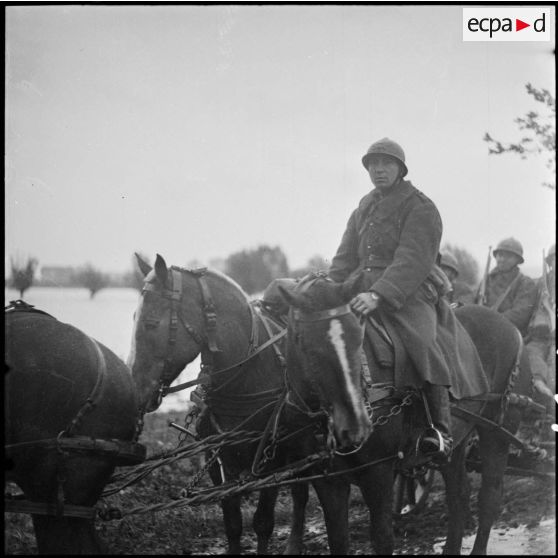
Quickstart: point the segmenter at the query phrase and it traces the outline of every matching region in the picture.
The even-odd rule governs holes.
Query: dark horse
[[[6,480],[16,483],[22,491],[25,500],[6,501],[6,511],[31,512],[39,554],[99,554],[103,549],[94,529],[95,505],[117,465],[137,463],[144,459],[146,448],[136,443],[138,411],[134,385],[129,369],[114,353],[79,330],[21,301],[17,301],[8,306],[5,313],[6,410],[5,421]]]
[[[138,263],[145,276],[142,298],[136,312],[133,342],[129,362],[138,390],[141,408],[147,413],[156,410],[169,386],[187,364],[201,354],[205,401],[209,412],[203,414],[197,432],[202,436],[238,429],[264,433],[285,391],[285,372],[283,350],[284,329],[271,320],[259,306],[250,302],[245,292],[229,277],[213,270],[191,270],[167,266],[163,258],[158,254],[153,269],[138,257]],[[257,469],[258,442],[251,442],[220,449],[224,480],[218,466],[211,466],[209,472],[215,484],[236,479],[244,472]],[[341,446],[359,443],[368,433],[368,420],[363,408],[346,410],[346,404],[337,403],[337,394],[328,394],[335,407],[336,436]],[[257,554],[266,554],[274,523],[274,509],[278,488],[269,488],[261,491],[253,522],[258,539]],[[241,497],[235,494],[221,500],[229,553],[237,554],[241,552],[242,517],[240,509]],[[281,464],[281,451],[269,465]]]
[[[491,528],[500,513],[504,477],[510,442],[520,423],[521,413],[517,406],[507,406],[502,425],[506,432],[496,426],[504,403],[501,396],[512,388],[514,393],[527,395],[530,388],[530,375],[526,356],[521,353],[521,339],[513,325],[500,314],[480,306],[466,306],[456,310],[456,315],[472,339],[481,358],[492,392],[482,400],[459,401],[459,409],[452,409],[452,427],[455,443],[451,461],[441,469],[445,481],[448,510],[448,528],[444,554],[460,554],[465,522],[468,516],[470,492],[465,466],[467,440],[475,426],[478,433],[482,481],[478,499],[479,523],[472,554],[485,554]],[[372,389],[366,397],[371,400],[374,411],[373,432],[360,450],[349,455],[337,455],[329,472],[360,467],[349,475],[313,481],[324,512],[331,554],[344,554],[348,553],[348,500],[350,484],[357,484],[370,511],[370,534],[373,550],[378,554],[393,554],[392,508],[394,468],[403,448],[409,447],[410,430],[407,417],[423,410],[415,407],[410,413],[401,412],[411,400],[395,393],[384,399],[374,396],[374,386],[386,387],[386,377],[372,369]],[[322,343],[319,351],[315,349],[315,330],[322,330],[325,322],[313,320],[312,316],[331,305],[331,300],[325,300],[317,280],[313,287],[304,280],[292,291],[283,293],[290,306],[288,333],[288,362],[289,378],[304,377],[304,370],[318,369],[321,383],[334,387],[337,380],[329,376],[327,363],[338,353],[332,344],[329,349]],[[343,336],[347,353],[353,356],[346,361],[360,369],[358,342],[363,335],[353,328],[344,328]],[[298,526],[297,535],[301,536],[304,510],[297,509],[293,520]],[[315,451],[314,441],[308,437],[305,452]],[[291,544],[300,551],[302,544],[300,540]],[[348,293],[339,302],[346,302],[353,296]],[[300,494],[296,501],[304,503],[304,498]],[[364,466],[373,461],[373,466]]]

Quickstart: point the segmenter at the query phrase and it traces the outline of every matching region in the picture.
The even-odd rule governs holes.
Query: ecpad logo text
[[[463,8],[463,41],[550,41],[550,28],[554,23],[550,8],[521,8],[510,7],[506,8]]]

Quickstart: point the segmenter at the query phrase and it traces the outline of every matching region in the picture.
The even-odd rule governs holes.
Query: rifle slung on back
[[[483,277],[480,284],[475,297],[475,304],[479,304],[485,306],[487,305],[487,293],[486,295],[487,288],[488,278],[490,267],[491,255],[492,249],[489,245],[487,258]]]

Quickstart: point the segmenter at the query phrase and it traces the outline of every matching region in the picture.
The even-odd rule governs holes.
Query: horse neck
[[[223,277],[215,276],[215,283],[211,283],[211,289],[214,299],[217,317],[217,346],[220,352],[212,354],[207,347],[202,354],[203,361],[211,363],[215,372],[245,361],[242,366],[225,373],[223,377],[216,378],[215,387],[226,384],[226,392],[230,394],[240,393],[244,394],[257,393],[278,387],[284,383],[283,368],[274,347],[268,347],[254,357],[246,360],[246,358],[281,329],[278,325],[265,320],[252,306],[244,292]]]
[[[249,302],[244,292],[232,282],[216,274],[208,273],[206,277],[209,290],[215,307],[216,321],[215,339],[219,352],[216,357],[220,366],[227,366],[242,359],[246,355],[251,337],[252,323],[252,317]],[[205,323],[205,336],[208,337],[207,323]],[[202,314],[204,302],[202,299]],[[204,352],[209,353],[207,347]]]
[[[202,297],[199,304],[203,323],[203,336],[206,340],[206,344],[203,348],[201,353],[202,363],[217,371],[230,367],[245,359],[250,348],[250,340],[252,336],[252,311],[247,296],[232,280],[213,272],[207,272],[205,278],[214,306],[216,317],[216,328],[214,334],[214,338],[218,351],[213,353],[209,346],[209,331],[203,315],[205,302]],[[216,379],[215,385],[220,385],[236,372],[232,371]]]

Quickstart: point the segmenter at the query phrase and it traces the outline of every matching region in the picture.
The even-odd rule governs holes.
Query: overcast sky
[[[555,91],[553,42],[463,42],[461,6],[288,5],[170,6],[14,6],[6,8],[6,255],[36,256],[42,265],[78,265],[88,262],[108,272],[131,269],[133,251],[139,251],[152,260],[158,252],[172,265],[186,265],[195,260],[202,264],[263,244],[282,247],[291,268],[302,266],[315,254],[332,259],[351,211],[372,186],[360,160],[370,143],[386,135],[402,144],[407,156],[408,178],[438,205],[444,224],[443,241],[467,248],[483,266],[487,247],[511,235],[522,241],[527,267],[540,267],[542,249],[548,249],[555,236],[555,193],[539,184],[550,177],[543,158],[522,159],[513,155],[489,156],[484,132],[509,142],[520,138],[514,118],[542,107],[526,94],[525,83]]]

